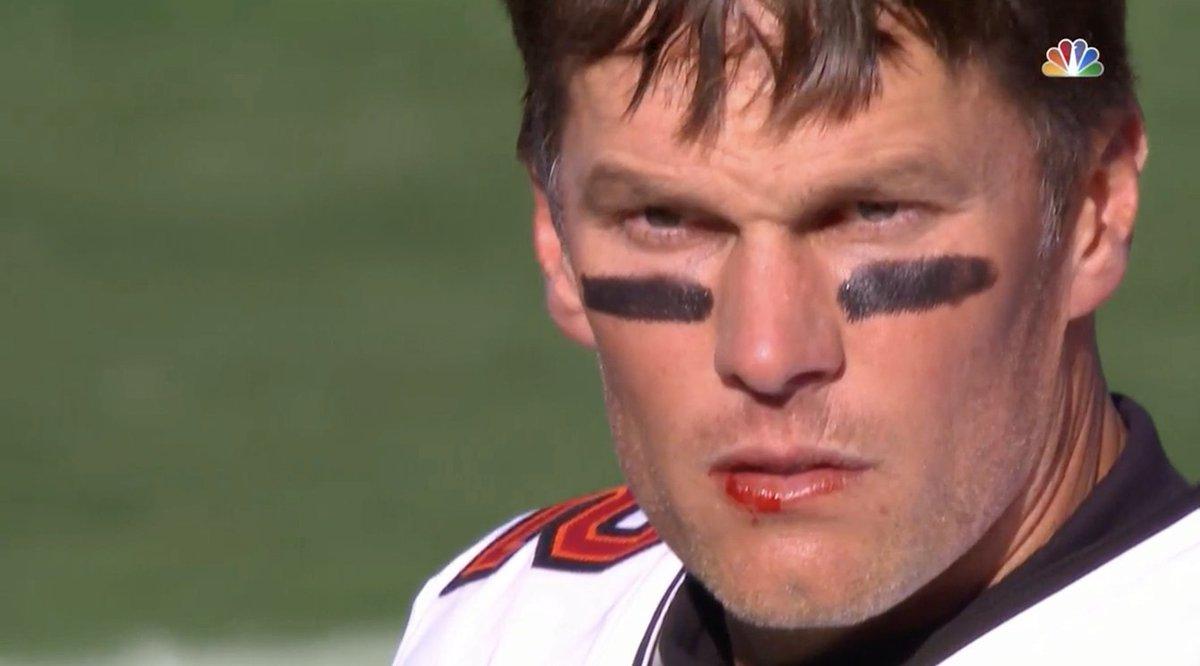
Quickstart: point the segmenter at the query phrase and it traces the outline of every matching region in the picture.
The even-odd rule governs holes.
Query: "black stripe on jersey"
[[[685,572],[682,568],[673,580],[655,610],[645,632],[633,661],[633,666],[648,666],[653,648],[656,644],[658,634],[665,609],[677,592],[685,577]]]

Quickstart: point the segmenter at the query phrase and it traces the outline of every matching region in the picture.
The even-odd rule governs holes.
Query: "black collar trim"
[[[633,666],[646,666],[651,663],[649,658],[652,654],[651,646],[657,642],[662,624],[660,620],[663,616],[664,611],[668,604],[672,601],[685,577],[685,572],[681,569],[672,581],[653,613],[651,620],[641,641],[633,662]]]

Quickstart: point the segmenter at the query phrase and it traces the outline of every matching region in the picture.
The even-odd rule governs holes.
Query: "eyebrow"
[[[832,200],[892,193],[896,196],[918,196],[918,193],[948,201],[962,200],[971,189],[967,178],[946,168],[927,154],[905,154],[865,168],[834,175],[808,189],[809,195],[796,202],[797,208],[806,209],[813,205],[828,205]],[[659,176],[614,162],[601,160],[592,166],[583,179],[581,203],[592,211],[603,212],[634,203],[652,203],[689,208],[713,209],[720,204],[715,201],[704,201],[713,195],[695,189],[681,180]]]
[[[658,177],[612,162],[601,161],[592,166],[583,180],[581,202],[587,208],[594,211],[606,211],[613,207],[612,201],[644,201],[677,202],[694,201],[696,197],[671,179]]]

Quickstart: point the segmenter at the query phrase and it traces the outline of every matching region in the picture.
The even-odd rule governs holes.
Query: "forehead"
[[[816,113],[784,131],[770,123],[770,90],[764,86],[767,57],[751,54],[741,61],[732,77],[718,130],[693,141],[680,135],[692,91],[687,68],[669,69],[631,113],[628,105],[637,82],[640,62],[634,57],[611,56],[576,72],[568,83],[568,103],[562,138],[560,169],[580,176],[596,163],[616,164],[666,175],[718,175],[757,186],[767,186],[775,179],[805,178],[814,184],[822,179],[850,176],[859,169],[890,162],[935,162],[966,177],[995,175],[997,159],[1032,156],[1028,130],[1014,107],[986,75],[969,63],[952,73],[932,49],[916,37],[902,38],[895,56],[880,61],[880,88],[867,107],[847,119],[833,120]]]

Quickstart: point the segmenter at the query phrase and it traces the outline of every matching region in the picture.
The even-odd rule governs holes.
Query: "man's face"
[[[952,565],[1017,501],[1042,453],[1063,330],[1061,290],[1036,252],[1042,235],[1038,164],[1021,117],[980,74],[968,70],[952,79],[929,48],[908,40],[904,65],[884,63],[882,93],[848,121],[802,124],[785,137],[763,128],[768,102],[752,95],[759,75],[747,66],[734,81],[723,126],[707,143],[679,142],[685,84],[665,79],[630,116],[625,114],[638,63],[614,56],[574,75],[557,176],[564,244],[597,347],[608,412],[622,468],[651,522],[684,563],[737,617],[766,627],[836,626],[859,622],[891,608]]]

